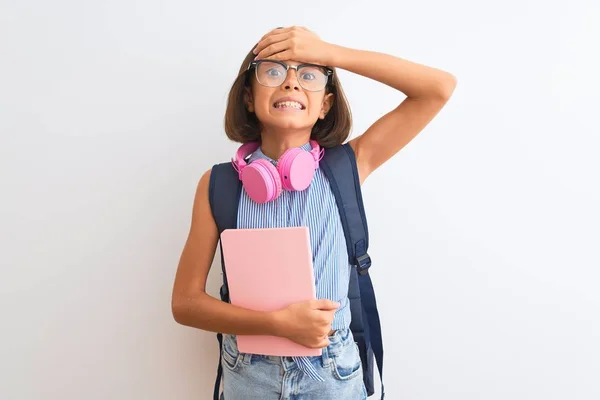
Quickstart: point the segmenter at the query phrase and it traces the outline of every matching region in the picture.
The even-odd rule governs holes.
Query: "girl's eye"
[[[305,80],[313,80],[315,79],[315,75],[312,73],[306,73],[302,74],[302,79]]]
[[[276,69],[270,69],[267,71],[267,75],[274,77],[278,77],[281,73],[282,72]]]

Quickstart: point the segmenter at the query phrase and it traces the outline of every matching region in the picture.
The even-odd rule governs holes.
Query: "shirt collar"
[[[270,162],[274,165],[276,166],[277,165],[277,161],[272,159],[263,153],[260,145],[257,150],[253,153],[252,153],[250,157],[249,162],[250,163],[258,159],[264,159]],[[306,143],[299,147],[306,151],[311,151],[312,149],[310,142]]]

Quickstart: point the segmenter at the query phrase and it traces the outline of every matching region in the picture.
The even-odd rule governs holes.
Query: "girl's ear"
[[[324,98],[322,104],[321,111],[319,117],[320,119],[324,119],[327,113],[328,113],[332,106],[335,99],[335,97],[333,93],[329,93],[324,96]]]
[[[251,88],[249,87],[245,87],[244,90],[244,102],[248,111],[250,112],[254,112],[254,108],[253,104]]]

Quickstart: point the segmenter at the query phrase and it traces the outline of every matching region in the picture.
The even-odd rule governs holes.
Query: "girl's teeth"
[[[293,107],[298,109],[302,109],[302,107],[299,103],[293,102],[283,102],[275,104],[277,105],[275,106],[279,108],[284,107]]]

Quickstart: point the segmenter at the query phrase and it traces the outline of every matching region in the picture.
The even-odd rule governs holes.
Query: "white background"
[[[366,181],[364,192],[371,233],[372,272],[382,319],[386,357],[385,378],[389,400],[600,399],[600,210],[598,94],[600,90],[598,47],[600,7],[596,1],[423,1],[231,2],[114,0],[97,2],[68,0],[23,2],[0,0],[0,398],[8,400],[143,399],[210,399],[218,355],[215,335],[175,324],[170,312],[170,295],[176,267],[189,227],[192,200],[199,176],[216,162],[228,161],[237,146],[226,139],[222,124],[227,93],[245,54],[265,32],[278,26],[304,25],[326,40],[349,47],[381,51],[450,71],[458,78],[458,88],[445,109],[413,142]],[[400,93],[366,78],[339,71],[355,117],[354,136],[404,99]],[[210,291],[215,295],[220,278],[217,263],[211,272]]]

